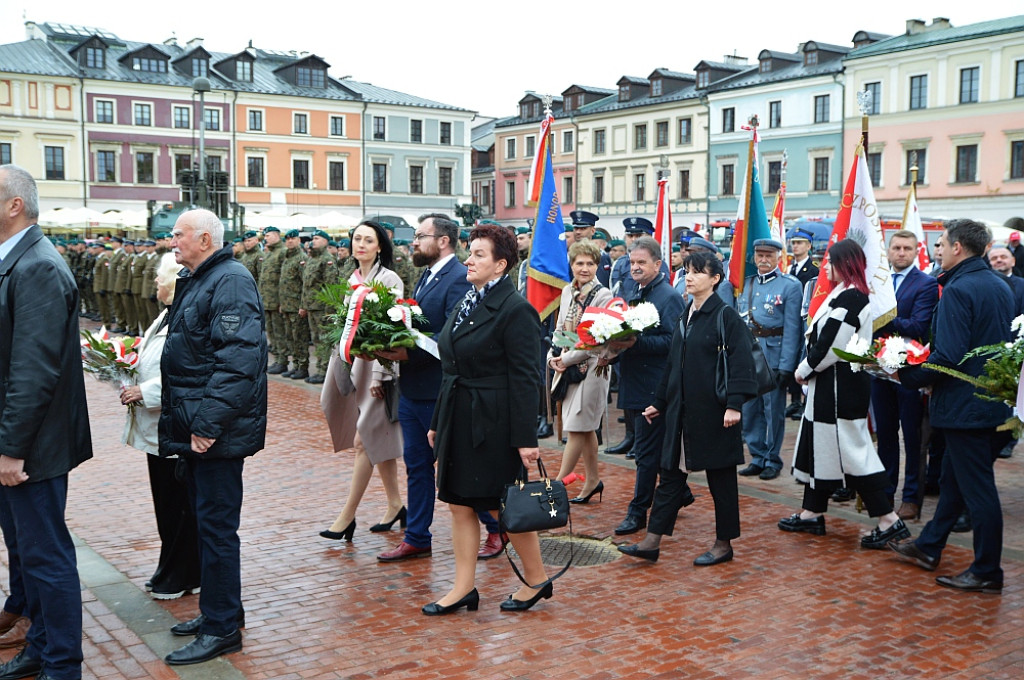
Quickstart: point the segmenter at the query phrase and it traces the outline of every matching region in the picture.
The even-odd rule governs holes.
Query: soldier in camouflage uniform
[[[300,317],[298,312],[301,307],[303,271],[307,256],[301,247],[298,229],[287,232],[285,242],[286,249],[281,268],[279,291],[280,310],[284,319],[287,336],[288,355],[292,357],[293,369],[280,375],[293,379],[304,379],[309,377],[309,326],[305,319]]]
[[[93,272],[93,291],[96,296],[102,323],[109,328],[113,326],[113,310],[112,297],[107,291],[108,282],[110,277],[110,264],[113,252],[109,244],[98,244],[100,248],[95,260]]]
[[[285,254],[285,247],[281,240],[280,230],[276,227],[270,226],[263,230],[265,247],[260,258],[258,288],[262,297],[266,320],[266,326],[269,343],[275,362],[268,367],[268,374],[282,374],[288,370],[288,352],[289,344],[283,317],[279,310],[280,306],[279,289],[281,270]]]
[[[339,241],[339,253],[338,257],[339,263],[339,281],[347,281],[359,265],[355,258],[351,256],[351,244],[350,240],[346,238]]]
[[[140,239],[136,243],[135,253],[131,262],[130,279],[130,288],[131,292],[130,301],[132,306],[134,326],[130,330],[133,335],[141,335],[148,328],[147,313],[142,302],[142,294],[144,270],[148,259],[146,248],[148,241]]]
[[[139,299],[140,303],[141,325],[144,329],[148,329],[159,313],[159,304],[156,300],[156,288],[155,279],[160,257],[156,252],[157,245],[155,240],[147,240],[145,244],[146,252],[142,275],[142,284]]]
[[[328,234],[321,230],[316,230],[312,238],[311,247],[307,262],[303,270],[303,281],[302,306],[299,311],[299,316],[307,318],[317,362],[316,373],[306,378],[306,382],[314,384],[323,383],[331,349],[324,340],[323,320],[326,306],[317,297],[325,284],[338,282],[338,269],[334,258],[327,252]]]
[[[113,248],[113,252],[108,263],[108,270],[105,285],[110,301],[113,320],[113,326],[111,330],[115,332],[124,332],[124,323],[125,315],[122,296],[124,287],[118,288],[118,278],[122,263],[129,255],[124,246],[122,237],[111,237],[110,242]]]
[[[123,243],[127,255],[119,262],[115,284],[121,300],[123,315],[120,325],[124,333],[132,335],[138,333],[134,302],[131,291],[132,279],[132,266],[135,260],[135,241],[127,239]]]
[[[406,290],[414,290],[416,284],[417,284],[421,274],[411,261],[411,257],[405,254],[394,242],[394,225],[383,221],[381,224],[386,231],[393,245],[394,265],[394,270],[402,280]]]
[[[82,277],[82,286],[88,318],[95,321],[99,320],[97,300],[93,288],[93,276],[96,256],[99,251],[97,243],[87,244],[83,242],[79,246],[82,251],[79,265]]]
[[[262,255],[262,251],[259,246],[258,232],[254,231],[246,231],[243,236],[243,251],[239,259],[246,267],[255,280],[258,282],[260,261]]]

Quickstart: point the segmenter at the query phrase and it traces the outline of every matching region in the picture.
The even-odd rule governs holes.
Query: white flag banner
[[[896,300],[883,232],[864,154],[858,149],[854,170],[855,178],[853,189],[852,201],[849,207],[849,226],[844,238],[852,238],[863,247],[866,258],[866,266],[865,277],[870,290],[871,313],[875,330],[892,320],[896,314]],[[848,194],[843,197],[844,202],[852,199]]]

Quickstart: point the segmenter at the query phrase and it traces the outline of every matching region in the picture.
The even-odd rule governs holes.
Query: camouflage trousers
[[[292,357],[294,369],[308,370],[309,364],[309,344],[310,340],[309,325],[306,319],[302,317],[296,312],[283,312],[286,327],[288,354]]]
[[[323,310],[307,310],[307,317],[309,324],[310,336],[314,346],[316,361],[316,374],[323,376],[326,374],[326,369],[330,358],[331,348],[326,346],[325,335],[325,330],[323,326],[325,313]]]
[[[282,363],[286,364],[290,346],[283,313],[267,308],[265,311],[265,317],[268,341],[272,348],[276,359]]]

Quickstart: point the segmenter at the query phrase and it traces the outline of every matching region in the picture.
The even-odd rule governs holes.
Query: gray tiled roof
[[[47,42],[39,40],[30,40],[22,42],[0,45],[0,72],[40,75],[78,77],[78,72],[77,64],[66,54],[62,54]]]
[[[855,49],[848,54],[846,59],[853,59],[967,40],[981,38],[1008,33],[1024,31],[1024,15],[1010,17],[945,29],[938,29],[912,34],[904,34],[892,37]]]
[[[647,95],[622,102],[618,101],[618,95],[615,94],[587,105],[575,113],[580,116],[598,113],[604,113],[646,106],[653,106],[668,103],[685,101],[691,99],[698,99],[701,93],[697,90],[693,84],[689,84],[677,90],[658,96]]]
[[[666,78],[689,80],[695,80],[695,75],[686,73],[673,71],[663,68],[658,68],[653,71],[649,77],[652,78],[656,75]]]
[[[714,92],[753,87],[771,83],[808,78],[843,72],[842,54],[829,59],[824,59],[819,54],[819,63],[814,65],[803,65],[802,55],[797,55],[801,61],[784,63],[771,71],[764,73],[760,72],[759,64],[749,68],[743,72],[729,76],[711,84],[708,90]],[[782,58],[793,55],[781,54]]]
[[[573,88],[577,88],[584,93],[590,93],[607,95],[616,93],[617,89],[594,87],[581,85],[573,83],[563,93]]]
[[[621,77],[619,82],[624,81],[634,84],[648,85],[651,83],[647,78],[634,76],[625,75]]]

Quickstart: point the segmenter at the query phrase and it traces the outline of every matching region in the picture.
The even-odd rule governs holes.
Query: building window
[[[338,137],[344,136],[344,118],[340,116],[331,116],[329,120],[330,131],[330,135]]]
[[[721,166],[722,174],[722,196],[730,196],[735,195],[735,166],[732,164],[726,164]]]
[[[250,82],[252,81],[252,63],[245,60],[240,60],[235,62],[236,80]]]
[[[634,125],[634,149],[647,149],[647,124]]]
[[[805,65],[809,66],[818,64],[818,54],[817,50],[806,51],[804,61]]]
[[[814,158],[814,182],[813,191],[829,191],[829,158]]]
[[[134,106],[134,124],[138,126],[152,126],[152,118],[151,116],[152,108],[150,104],[135,103]]]
[[[328,188],[332,191],[341,191],[345,190],[344,171],[345,164],[341,161],[331,161],[328,163],[329,177],[329,183]]]
[[[114,124],[114,105],[112,101],[98,100],[95,103],[95,119],[97,123]]]
[[[629,84],[623,84],[619,86],[618,101],[623,102],[629,100],[630,96],[630,89]]]
[[[410,120],[410,141],[414,143],[422,143],[422,120]]]
[[[136,152],[136,182],[142,184],[150,184],[154,183],[154,154],[151,152]]]
[[[681,145],[692,143],[692,119],[688,117],[687,118],[683,118],[678,121],[678,143]]]
[[[204,112],[204,121],[205,129],[209,131],[219,131],[221,127],[220,121],[221,115],[220,109],[206,109]]]
[[[734,132],[735,126],[735,109],[731,107],[723,109],[722,114],[722,129],[723,133]]]
[[[690,199],[690,170],[681,170],[679,173],[679,199]]]
[[[1024,97],[1024,60],[1016,60],[1015,79],[1015,97]]]
[[[309,160],[293,159],[293,188],[298,189],[309,189]]]
[[[192,60],[192,77],[204,77],[208,76],[209,65],[209,61],[205,59],[196,58]]]
[[[438,193],[441,195],[453,195],[452,186],[453,172],[451,167],[438,167],[438,180],[439,188]]]
[[[866,156],[866,162],[868,169],[872,187],[880,187],[881,185],[882,154],[879,151],[874,153],[868,153]]]
[[[864,84],[864,91],[870,94],[870,104],[867,111],[868,115],[877,115],[880,113],[881,93],[881,85],[878,81]]]
[[[187,107],[175,106],[173,109],[173,124],[174,128],[183,129],[187,129],[191,128],[190,115],[190,109]]]
[[[516,159],[516,140],[514,137],[506,139],[506,160]]]
[[[215,172],[220,172],[222,168],[222,158],[219,156],[207,156],[207,174]]]
[[[324,88],[325,84],[325,74],[323,69],[299,66],[296,70],[296,84],[300,87]]]
[[[572,204],[574,201],[574,186],[573,177],[565,177],[563,180],[563,192],[560,198],[560,203],[565,204]]]
[[[958,183],[973,183],[977,181],[977,167],[978,147],[975,143],[974,145],[965,145],[956,147],[956,177],[955,181]]]
[[[594,130],[594,146],[593,153],[598,154],[605,153],[606,147],[606,132],[604,129]]]
[[[506,181],[505,203],[505,207],[510,208],[514,208],[516,205],[516,185],[515,181]]]
[[[656,147],[665,147],[669,145],[668,134],[668,121],[656,122]]]
[[[819,95],[814,97],[814,123],[827,123],[830,119],[830,95]]]
[[[782,101],[771,101],[769,104],[769,128],[776,128],[781,127],[781,121]]]
[[[166,60],[161,59],[134,57],[132,66],[133,70],[139,71],[163,73],[167,73],[167,64]]]
[[[646,199],[645,195],[646,175],[642,173],[637,173],[634,178],[634,186],[635,190],[634,195],[634,200],[637,202],[644,202]]]
[[[927,108],[928,92],[928,79],[927,75],[911,76],[910,83],[910,94],[909,109],[911,110]]]
[[[663,83],[661,78],[651,80],[651,96],[661,96],[663,92]]]
[[[374,116],[372,121],[373,129],[372,134],[375,141],[383,141],[386,139],[385,124],[385,117]]]
[[[424,194],[423,177],[423,166],[409,166],[409,191],[413,194]]]
[[[250,109],[248,112],[248,129],[251,131],[263,131],[263,111]]]
[[[175,181],[180,183],[181,179],[180,176],[183,171],[187,171],[192,169],[192,159],[190,155],[186,154],[175,154],[174,158],[175,174],[174,173]]]
[[[45,168],[45,178],[48,180],[63,180],[65,177],[64,148],[56,146],[44,146]]]
[[[769,73],[771,70],[771,59],[762,59],[759,63],[759,73]]]
[[[696,88],[704,88],[708,87],[709,83],[709,72],[706,70],[702,70],[697,72],[696,77]]]
[[[95,47],[85,47],[85,66],[91,68],[105,68],[105,64],[104,49]]]
[[[116,182],[116,152],[102,150],[96,152],[96,182]]]
[[[959,103],[977,103],[979,100],[979,91],[980,67],[965,68],[960,70],[960,86]]]
[[[1011,146],[1010,179],[1024,179],[1024,141],[1012,141]],[[10,163],[10,160],[4,162]]]
[[[782,161],[768,161],[768,176],[767,191],[771,194],[778,192],[781,186],[782,166]]]
[[[449,122],[440,122],[440,144],[445,145],[452,145],[452,124]]]
[[[308,114],[296,113],[293,116],[293,134],[308,134]]]
[[[261,157],[249,157],[247,160],[247,174],[249,187],[264,187],[264,159]]]
[[[594,179],[594,203],[604,203],[604,176],[596,176]]]
[[[574,148],[574,138],[572,129],[571,130],[563,131],[563,135],[562,152],[567,153],[572,152]]]
[[[916,165],[918,168],[917,178],[919,184],[926,184],[926,166],[927,150],[923,148],[919,149],[910,149],[906,150],[906,172],[904,184],[908,186],[912,183],[912,178],[911,167],[915,165],[915,153],[916,155]]]
[[[525,158],[530,158],[534,157],[536,148],[535,140],[534,136],[530,135],[525,138]]]
[[[387,164],[375,163],[372,166],[372,183],[373,191],[379,193],[383,193],[387,192]]]
[[[0,165],[12,164],[12,145],[9,143],[0,143]]]

